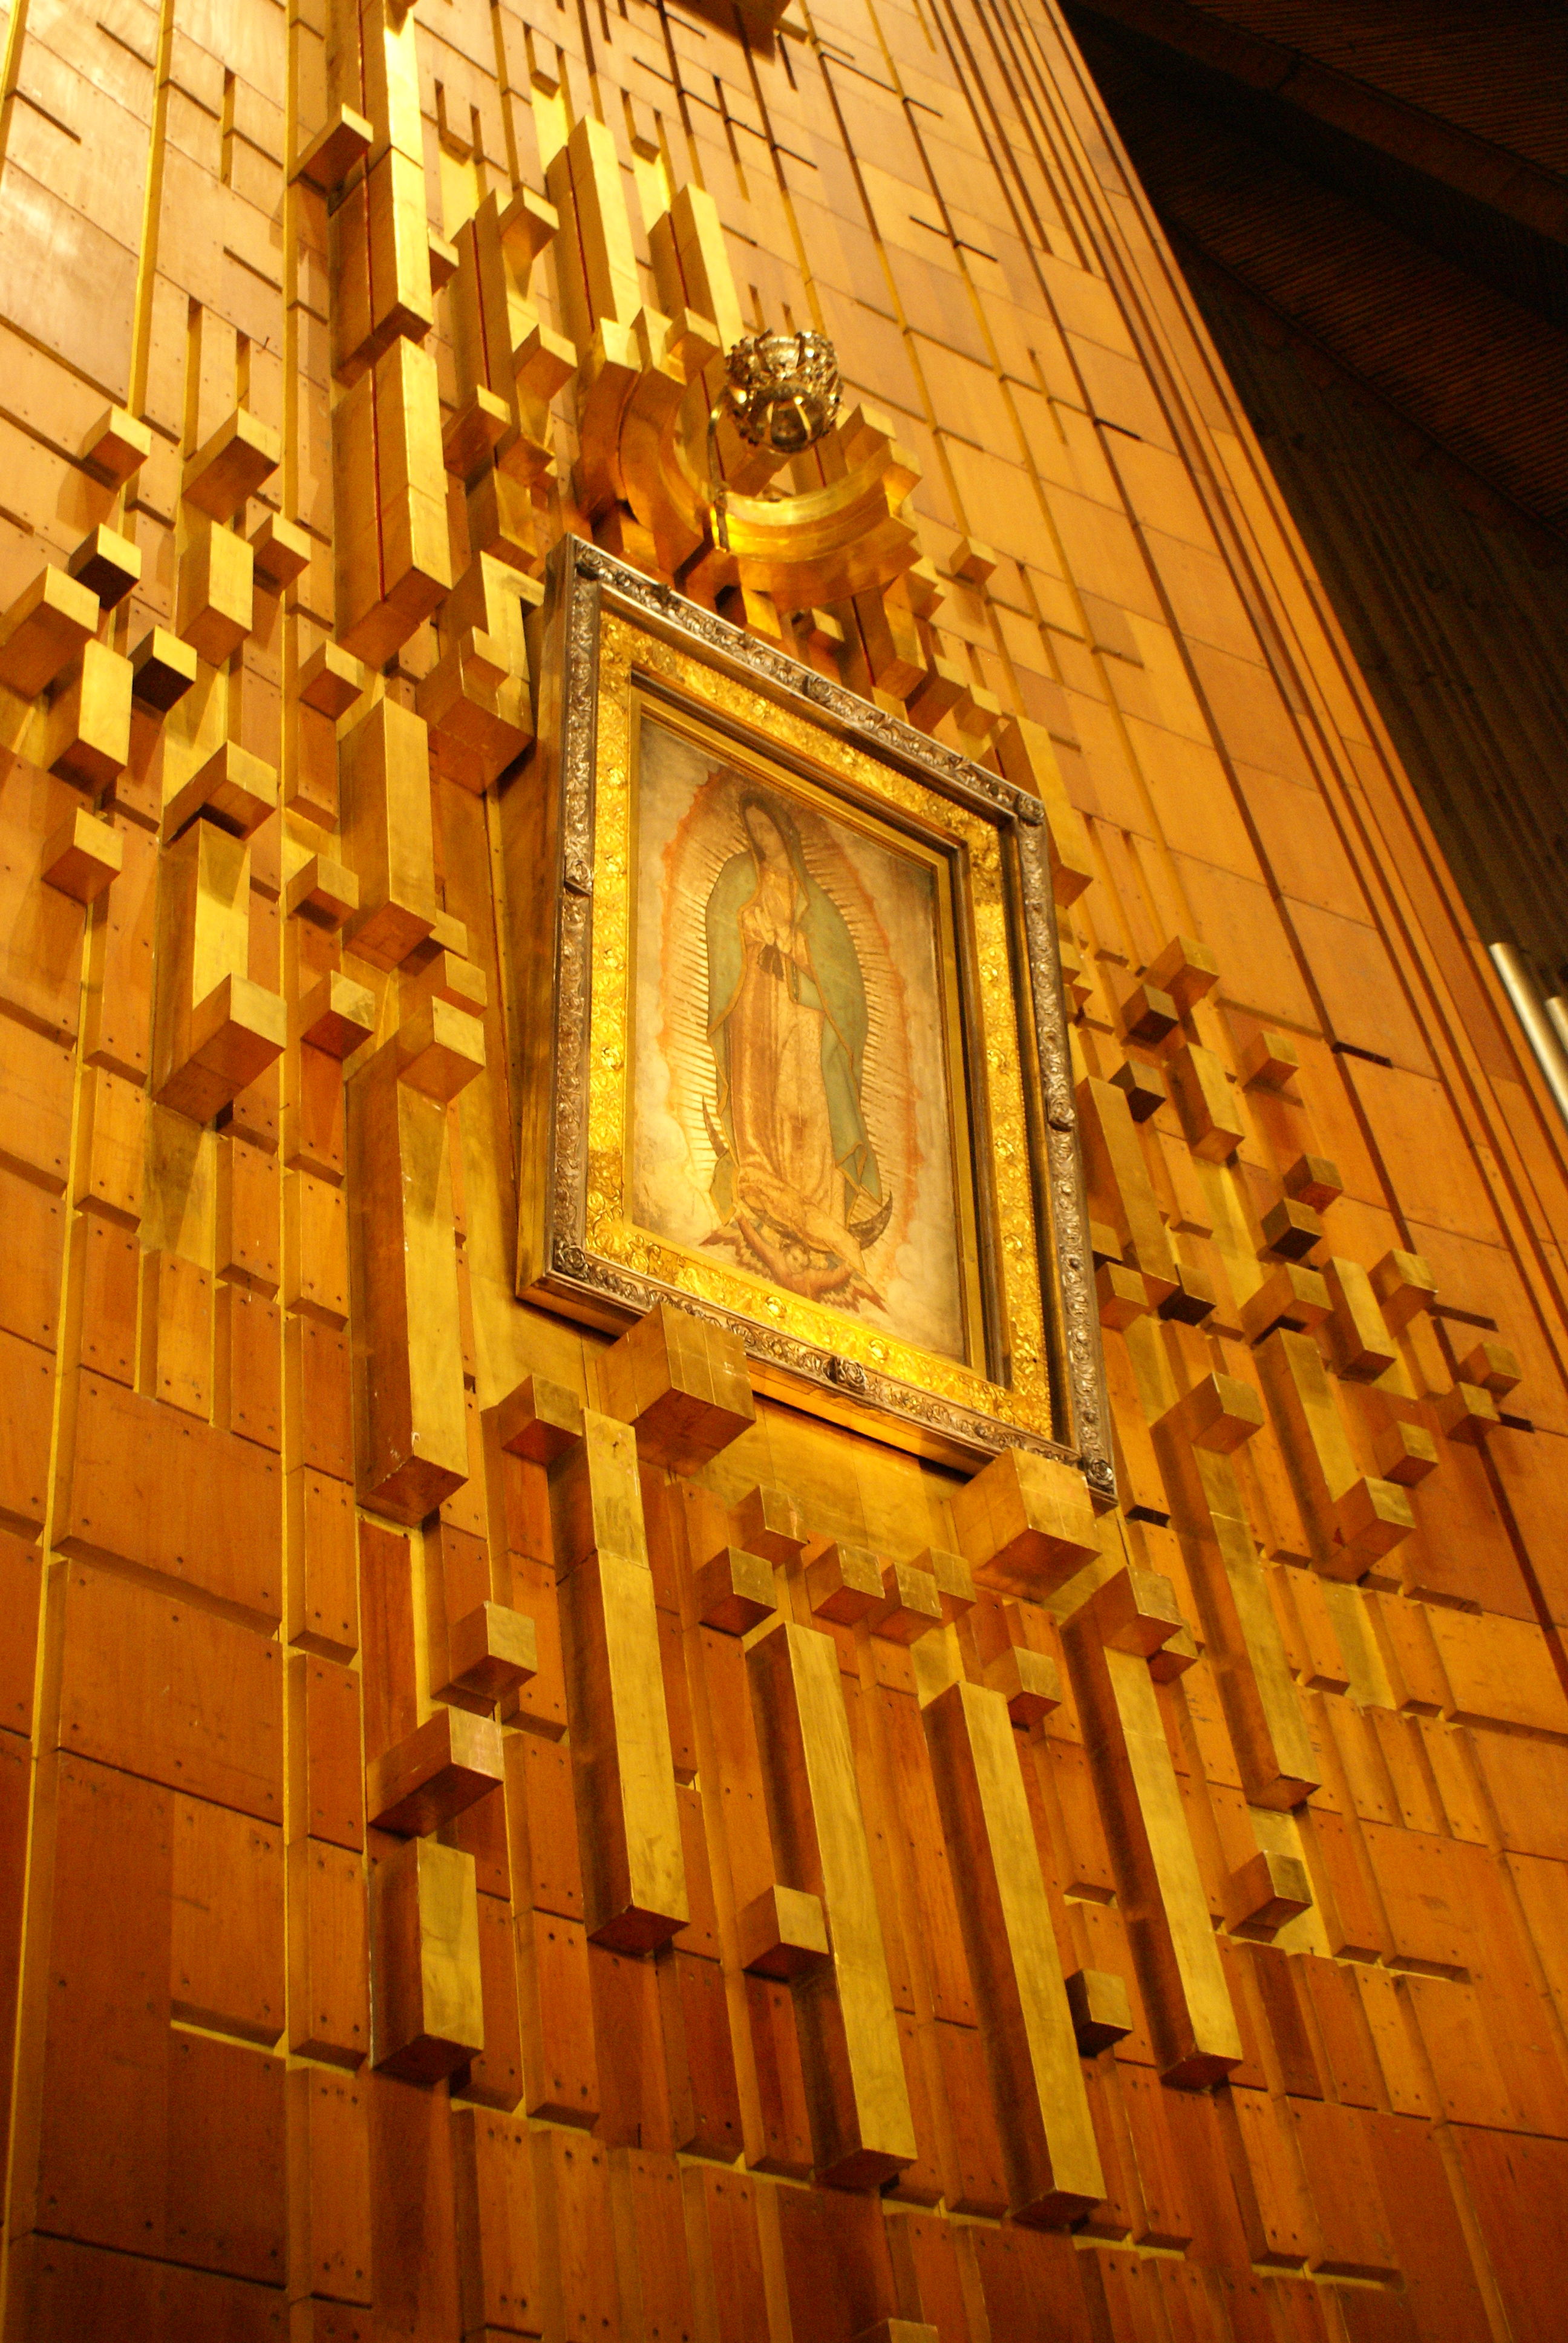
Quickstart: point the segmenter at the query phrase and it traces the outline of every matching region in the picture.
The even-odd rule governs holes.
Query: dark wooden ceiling
[[[1070,17],[1140,176],[1191,272],[1219,272],[1230,287],[1420,439],[1483,518],[1510,525],[1541,561],[1568,553],[1568,12],[1560,0],[1499,0],[1483,8],[1449,0],[1068,0]]]

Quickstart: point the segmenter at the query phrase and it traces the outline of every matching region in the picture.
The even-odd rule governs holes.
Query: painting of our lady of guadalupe
[[[844,817],[821,798],[746,772],[643,709],[638,743],[636,915],[636,1068],[632,1141],[634,1214],[640,1224],[767,1282],[954,1358],[966,1355],[937,873],[930,859]]]

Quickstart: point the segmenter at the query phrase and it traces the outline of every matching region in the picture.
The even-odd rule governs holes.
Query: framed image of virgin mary
[[[524,1297],[612,1330],[664,1299],[717,1318],[745,1342],[759,1389],[967,1467],[1008,1443],[1070,1457],[1108,1493],[1110,1457],[1050,902],[1048,841],[1039,801],[596,548],[570,539],[555,558],[541,647],[539,747],[502,798],[522,1132],[518,1289]]]

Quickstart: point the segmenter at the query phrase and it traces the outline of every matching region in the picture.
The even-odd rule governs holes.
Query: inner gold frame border
[[[1115,1483],[1043,813],[1039,800],[603,551],[569,537],[551,555],[538,646],[538,739],[533,757],[501,788],[500,827],[509,939],[508,1041],[518,1101],[518,1297],[614,1332],[664,1300],[719,1323],[744,1342],[759,1392],[969,1472],[1010,1444],[1076,1463],[1101,1503],[1114,1500]],[[625,1168],[631,895],[630,739],[633,683],[733,742],[744,763],[770,762],[860,811],[930,833],[933,803],[960,862],[970,915],[958,929],[967,1022],[983,1004],[989,1096],[977,1096],[979,1051],[966,1050],[965,1093],[990,1127],[970,1131],[976,1202],[990,1231],[985,1297],[993,1363],[1000,1308],[1015,1329],[1016,1371],[1007,1383],[884,1334],[641,1232],[614,1210]],[[1011,1145],[998,1150],[998,1115]]]
[[[743,1315],[759,1297],[773,1324],[822,1347],[841,1326],[840,1313],[773,1288],[766,1278],[716,1262],[714,1254],[661,1240],[628,1214],[636,1081],[638,856],[644,718],[713,759],[918,862],[931,875],[942,1037],[949,1080],[948,1123],[965,1351],[963,1363],[872,1328],[849,1354],[904,1380],[930,1383],[934,1358],[983,1387],[1013,1383],[1050,1423],[1050,1385],[1015,1019],[1006,976],[1006,915],[995,830],[847,741],[829,743],[845,760],[841,774],[822,772],[823,735],[689,654],[606,611],[600,639],[596,846],[601,873],[625,863],[628,916],[622,922],[618,880],[596,883],[590,1050],[588,1247]],[[966,850],[986,897],[992,950],[979,959],[962,922]],[[991,1178],[990,1095],[1000,1089],[1006,1104],[996,1122],[1006,1153],[1003,1182]],[[986,1045],[1000,1021],[1000,1080],[988,1078]],[[624,1106],[606,1071],[612,1058],[623,1060]],[[980,966],[993,969],[992,998],[981,1008]],[[1017,1327],[1009,1375],[1000,1332]],[[1010,1226],[1020,1242],[998,1249],[998,1232]],[[964,1047],[978,1021],[984,1026],[980,1050]],[[740,730],[720,729],[726,715]]]

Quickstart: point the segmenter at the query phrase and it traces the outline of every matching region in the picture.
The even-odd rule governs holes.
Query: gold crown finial
[[[811,331],[749,336],[735,344],[727,356],[727,395],[738,430],[749,443],[785,455],[799,454],[822,438],[837,420],[841,391],[839,370],[832,345],[825,337]]]

